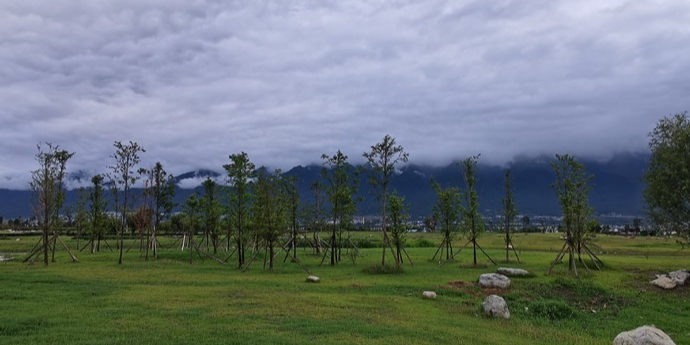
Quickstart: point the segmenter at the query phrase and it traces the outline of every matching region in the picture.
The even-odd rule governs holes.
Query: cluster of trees
[[[238,267],[246,268],[263,249],[269,269],[273,269],[276,252],[281,251],[299,264],[297,246],[306,243],[333,265],[341,261],[343,250],[357,250],[349,235],[357,205],[358,170],[348,163],[348,156],[339,151],[332,155],[323,155],[322,179],[312,184],[313,204],[301,204],[295,178],[282,175],[280,170],[270,172],[264,167],[257,169],[245,152],[230,155],[228,164],[224,165],[229,185],[219,185],[210,178],[203,183],[203,192],[190,196],[183,205],[184,213],[173,215],[174,179],[159,162],[149,169],[138,167],[144,148],[132,141],[128,143],[116,142],[109,173],[92,177],[92,187],[81,191],[75,209],[74,223],[80,238],[85,236],[88,240],[81,250],[99,251],[102,244],[112,250],[105,235],[117,234],[118,263],[122,263],[125,235],[131,232],[139,234],[139,247],[145,257],[157,257],[159,244],[156,237],[162,226],[184,235],[192,257],[192,250],[225,263],[235,254]],[[644,195],[652,221],[660,228],[680,233],[684,246],[690,243],[690,147],[690,119],[683,112],[661,120],[650,135],[651,161],[645,176],[647,187]],[[570,155],[557,155],[552,166],[557,177],[553,187],[558,197],[563,216],[564,245],[553,264],[560,263],[567,254],[570,269],[576,271],[578,262],[587,268],[587,257],[593,266],[599,268],[602,263],[587,246],[597,228],[588,200],[590,180],[582,164]],[[493,262],[476,240],[485,231],[476,189],[476,168],[479,156],[473,156],[459,163],[466,188],[443,187],[431,180],[437,199],[432,216],[426,222],[426,227],[443,233],[443,240],[432,260],[439,254],[442,262],[452,260],[457,251],[452,244],[462,232],[473,249],[473,263],[477,265],[477,249]],[[386,265],[387,251],[396,266],[412,262],[404,247],[409,209],[404,199],[391,189],[390,182],[397,166],[408,161],[409,155],[391,136],[387,135],[363,155],[371,171],[370,182],[379,201],[383,242],[381,265]],[[51,144],[38,146],[37,160],[40,168],[32,172],[31,186],[35,214],[44,235],[32,253],[34,260],[41,254],[47,266],[49,255],[61,241],[58,236],[59,220],[64,204],[64,179],[67,163],[74,154]],[[505,191],[502,230],[504,234],[506,261],[510,261],[510,250],[519,259],[512,242],[512,225],[518,214],[509,169],[505,175]],[[145,192],[135,196],[131,189],[141,179]],[[222,249],[231,254],[224,261],[214,257]],[[107,204],[106,190],[110,189],[112,205]],[[323,230],[329,233],[324,240],[318,236]],[[194,237],[201,233],[203,238],[196,244]],[[302,229],[312,233],[303,237]]]

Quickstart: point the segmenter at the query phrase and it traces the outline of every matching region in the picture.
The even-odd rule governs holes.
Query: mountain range
[[[505,166],[496,166],[479,163],[477,172],[479,199],[483,214],[499,214],[501,209],[501,202],[504,192],[504,173],[507,168],[511,168],[515,197],[520,213],[531,215],[560,215],[560,207],[551,185],[556,178],[550,164],[554,159],[549,157],[517,158]],[[645,214],[642,193],[644,186],[642,176],[649,160],[649,155],[625,153],[616,155],[607,161],[599,161],[592,159],[582,159],[588,174],[592,175],[590,194],[590,202],[597,214],[609,214],[640,215]],[[430,182],[432,178],[444,187],[449,186],[464,188],[461,169],[456,162],[443,166],[426,166],[410,164],[401,167],[392,178],[391,187],[404,197],[413,217],[422,217],[430,214],[436,198]],[[176,191],[175,203],[181,204],[190,195],[196,192],[204,193],[199,184],[208,177],[222,184],[225,175],[213,170],[198,170],[175,175]],[[31,216],[31,192],[27,190],[16,190],[0,189],[0,215],[6,219],[22,216]],[[322,165],[296,166],[283,174],[297,178],[302,203],[312,202],[313,198],[310,187],[313,182],[321,178]],[[360,177],[358,215],[372,215],[377,213],[377,202],[367,181],[370,170],[362,167]],[[70,175],[69,179],[78,179],[82,184],[91,177],[81,171]],[[66,204],[75,203],[77,190],[69,190]]]

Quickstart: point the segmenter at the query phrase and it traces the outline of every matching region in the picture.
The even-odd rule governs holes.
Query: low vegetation
[[[273,272],[261,269],[262,252],[246,272],[238,269],[232,259],[224,266],[210,259],[188,261],[188,250],[181,251],[178,244],[168,249],[175,239],[162,236],[157,260],[145,260],[137,246],[125,253],[124,265],[116,265],[119,251],[80,252],[80,263],[72,263],[65,251],[57,251],[55,263],[48,266],[22,264],[20,258],[38,241],[38,237],[7,237],[0,239],[0,253],[14,253],[18,260],[0,263],[0,344],[145,344],[162,342],[170,344],[264,343],[279,344],[303,344],[309,342],[328,344],[502,344],[610,344],[617,333],[646,324],[653,324],[666,332],[679,344],[690,343],[687,322],[690,317],[690,288],[683,286],[670,291],[659,290],[649,284],[655,273],[689,267],[690,252],[680,250],[673,238],[645,237],[632,238],[600,236],[594,241],[606,266],[600,271],[581,271],[578,278],[569,272],[567,261],[556,266],[550,276],[544,273],[563,243],[558,234],[513,234],[512,240],[519,252],[522,263],[497,262],[500,266],[520,267],[534,273],[532,277],[514,278],[509,290],[483,289],[475,284],[480,274],[496,270],[485,257],[474,268],[472,250],[468,247],[455,254],[455,260],[441,266],[429,260],[443,240],[443,234],[410,233],[408,243],[430,243],[434,246],[408,246],[408,251],[415,264],[396,274],[368,274],[380,262],[380,248],[360,248],[362,255],[355,260],[344,260],[336,266],[320,265],[322,255],[314,255],[310,248],[298,248],[301,262],[322,280],[317,284],[305,283],[306,273],[281,252]],[[478,306],[488,294],[499,294],[507,300],[511,313],[509,321],[482,317]],[[482,247],[494,258],[504,254],[504,233],[486,233],[482,239]],[[351,234],[354,241],[375,240],[381,245],[380,233],[356,233]],[[437,291],[437,300],[422,299],[421,291]],[[66,244],[75,249],[77,241],[64,237]],[[460,249],[465,241],[458,240],[453,246]]]

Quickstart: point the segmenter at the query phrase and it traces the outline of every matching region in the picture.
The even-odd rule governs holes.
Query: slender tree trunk
[[[51,242],[53,242],[51,249],[51,262],[55,262],[55,258],[56,244],[57,241],[55,239]],[[54,232],[54,236],[58,236],[55,234]]]
[[[334,221],[334,223],[331,238],[331,266],[334,266],[336,263],[336,225]]]
[[[44,226],[43,237],[43,244],[44,250],[43,248],[44,254],[44,265],[47,266],[49,265],[48,257],[49,249],[48,236],[48,232],[47,227]]]
[[[473,261],[475,267],[477,265],[476,250],[476,238],[473,238]]]

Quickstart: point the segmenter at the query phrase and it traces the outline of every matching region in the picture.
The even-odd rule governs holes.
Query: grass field
[[[79,263],[72,263],[64,251],[58,252],[56,262],[47,267],[38,264],[30,266],[18,260],[0,263],[0,344],[302,344],[306,343],[335,344],[609,344],[617,333],[652,323],[670,335],[677,344],[690,344],[690,288],[686,286],[670,291],[663,291],[648,285],[655,273],[690,267],[690,251],[681,251],[672,239],[648,238],[599,237],[595,242],[607,267],[602,271],[582,272],[577,279],[560,264],[549,277],[544,274],[562,244],[557,234],[517,234],[514,243],[524,262],[506,264],[499,234],[485,234],[479,241],[499,265],[524,268],[534,273],[534,277],[512,279],[510,290],[482,290],[474,284],[481,274],[496,270],[482,255],[480,267],[471,267],[471,250],[463,250],[455,261],[442,266],[430,261],[436,247],[416,247],[407,249],[416,265],[399,274],[370,274],[363,270],[380,260],[381,248],[368,248],[353,262],[348,255],[337,267],[319,266],[321,256],[310,255],[308,250],[299,250],[300,258],[323,282],[316,284],[305,283],[306,273],[294,263],[283,263],[283,254],[274,272],[263,270],[261,260],[257,260],[246,272],[210,260],[187,263],[188,254],[177,249],[162,250],[159,260],[146,261],[133,251],[125,254],[124,265],[118,266],[115,252],[78,253]],[[512,313],[509,320],[490,319],[481,315],[480,303],[491,292],[504,296]],[[29,251],[38,238],[0,239],[0,253]],[[410,245],[441,242],[437,234],[409,234]],[[378,244],[380,233],[356,233],[357,240]],[[436,300],[421,299],[422,290],[435,290],[439,296]],[[65,238],[72,249],[77,245],[73,240]]]

